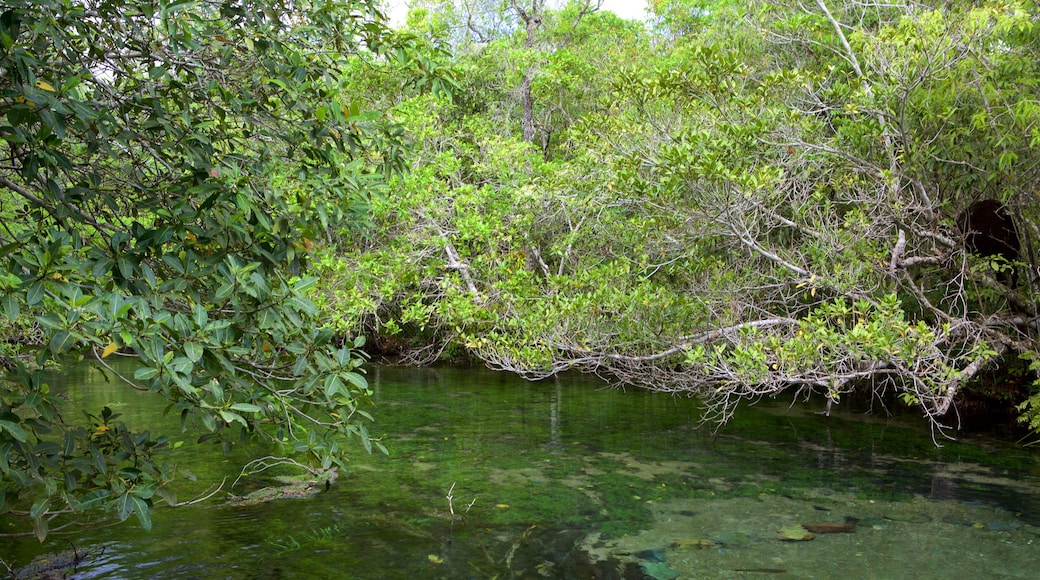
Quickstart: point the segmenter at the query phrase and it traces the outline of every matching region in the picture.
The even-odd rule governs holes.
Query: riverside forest
[[[0,565],[13,577],[195,577],[234,573],[244,577],[738,577],[748,573],[844,578],[851,567],[894,578],[857,557],[883,551],[909,571],[1029,577],[1030,545],[1040,541],[1040,307],[1040,6],[1034,1],[649,0],[644,21],[621,19],[596,0],[411,0],[403,22],[391,24],[380,0],[0,0]]]

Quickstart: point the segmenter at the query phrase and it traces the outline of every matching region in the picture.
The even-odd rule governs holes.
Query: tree
[[[938,427],[953,426],[956,395],[988,366],[1036,351],[1035,278],[1014,288],[1002,283],[997,270],[1025,266],[971,253],[955,217],[975,199],[995,198],[1014,210],[1026,249],[1023,262],[1033,265],[1038,216],[1035,212],[1036,55],[1032,4],[1007,2],[873,5],[704,3],[668,2],[668,41],[596,65],[606,75],[577,81],[609,87],[592,106],[584,107],[560,137],[559,156],[533,157],[522,130],[506,132],[493,104],[463,111],[459,104],[409,108],[402,118],[427,152],[401,186],[417,194],[419,208],[395,207],[376,215],[398,262],[373,316],[396,331],[404,320],[431,344],[428,354],[462,349],[493,367],[537,378],[576,368],[620,383],[703,397],[713,418],[725,421],[739,402],[790,391],[836,404],[854,390],[885,401],[894,396],[916,407]]]
[[[508,111],[518,107],[520,111],[511,122],[518,122],[525,142],[538,144],[547,152],[553,134],[566,128],[553,123],[562,101],[544,90],[555,84],[566,83],[570,75],[581,74],[575,68],[588,67],[595,59],[584,60],[575,57],[575,45],[594,50],[602,49],[575,38],[589,33],[589,27],[582,27],[582,23],[596,16],[602,3],[588,0],[564,2],[558,10],[543,0],[510,0],[506,2],[467,1],[453,2],[422,2],[410,12],[409,23],[417,32],[443,39],[455,48],[460,60],[473,67],[492,67],[496,88],[507,93],[492,96],[498,106]],[[461,98],[482,106],[487,98],[478,82],[486,80],[486,70],[480,70],[471,84],[459,93]],[[580,71],[590,75],[591,70]]]
[[[370,393],[361,370],[360,339],[341,345],[318,322],[316,307],[304,294],[316,281],[305,275],[314,248],[343,225],[361,220],[369,199],[402,164],[400,134],[386,117],[361,109],[343,89],[342,72],[360,62],[385,62],[388,51],[407,59],[408,44],[395,45],[373,0],[278,2],[107,0],[8,1],[0,9],[0,168],[0,310],[7,319],[37,328],[43,342],[0,357],[0,511],[26,517],[37,537],[75,524],[93,509],[125,519],[132,514],[147,528],[154,501],[177,502],[165,488],[175,475],[160,459],[166,436],[129,430],[110,409],[85,410],[87,419],[64,407],[46,383],[47,365],[85,359],[103,367],[111,356],[132,356],[140,366],[132,377],[115,375],[128,386],[167,398],[184,425],[225,446],[258,440],[316,470],[342,466],[348,436],[371,448],[364,407]]]
[[[675,224],[657,246],[674,249],[638,271],[649,282],[665,272],[676,281],[654,285],[694,298],[684,329],[655,324],[642,332],[618,333],[618,324],[580,322],[580,340],[565,336],[546,337],[553,351],[539,374],[577,367],[610,375],[624,382],[704,396],[717,419],[727,419],[737,401],[778,394],[788,388],[824,396],[831,404],[855,389],[881,396],[893,391],[942,427],[961,387],[1000,357],[1034,351],[1031,300],[999,283],[989,263],[965,251],[953,219],[975,197],[995,197],[1012,205],[1025,229],[1035,230],[1031,188],[1035,165],[1028,144],[1035,117],[1029,96],[1034,79],[1030,15],[1020,6],[868,9],[849,5],[841,15],[819,1],[815,12],[774,6],[754,14],[761,32],[755,51],[702,38],[680,43],[675,62],[656,67],[649,79],[627,83],[627,101],[655,128],[641,139],[612,137],[640,154],[625,170],[624,196],[659,224]],[[495,364],[524,369],[526,362],[507,359]]]

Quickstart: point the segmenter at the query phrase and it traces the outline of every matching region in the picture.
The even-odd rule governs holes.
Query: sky
[[[643,20],[645,16],[645,11],[647,4],[646,0],[605,0],[601,9],[611,11],[620,17],[627,19]]]
[[[611,11],[620,17],[628,19],[643,19],[645,15],[645,9],[647,4],[646,0],[604,0],[601,9]],[[391,24],[396,25],[403,23],[407,10],[407,0],[390,0],[386,3],[391,6],[389,13]]]

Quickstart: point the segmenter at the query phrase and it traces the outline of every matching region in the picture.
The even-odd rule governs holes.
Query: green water
[[[42,545],[32,539],[0,539],[0,557],[17,568],[39,555],[75,547],[93,554],[72,573],[74,578],[706,578],[767,577],[796,578],[914,578],[1037,577],[1040,536],[1040,469],[1036,452],[990,443],[948,442],[936,449],[927,428],[862,417],[823,417],[775,403],[742,409],[717,438],[698,426],[699,409],[693,400],[639,391],[611,391],[583,375],[536,383],[483,370],[370,368],[376,401],[374,434],[384,434],[391,456],[356,454],[352,470],[327,492],[309,498],[235,507],[221,505],[221,496],[193,506],[155,511],[153,531],[145,532],[134,522],[50,538]],[[61,375],[75,406],[94,412],[109,404],[134,427],[146,428],[163,402],[103,380],[99,372],[83,368]],[[177,481],[179,499],[189,499],[226,475],[233,479],[251,456],[241,449],[227,456],[184,435],[170,459],[199,478]],[[781,542],[776,531],[793,525],[855,523],[853,533],[818,534],[811,541]],[[242,482],[235,493],[266,483],[258,475]]]

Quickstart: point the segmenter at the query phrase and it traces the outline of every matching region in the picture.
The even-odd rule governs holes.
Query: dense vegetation
[[[657,1],[651,29],[574,2],[555,12],[538,1],[501,3],[428,2],[411,13],[411,30],[452,47],[460,88],[454,96],[424,95],[387,104],[417,144],[410,172],[394,181],[399,194],[374,203],[369,235],[343,240],[323,264],[324,301],[342,332],[361,332],[418,363],[463,354],[532,378],[577,368],[621,383],[703,397],[714,419],[727,419],[739,401],[791,391],[836,402],[854,391],[915,406],[939,428],[957,427],[956,395],[988,368],[1025,368],[1036,352],[1035,265],[1038,116],[1036,4],[1030,2],[772,3]],[[1013,257],[973,252],[957,219],[973,200],[998,199],[1013,214],[1024,251]],[[1036,397],[1022,407],[1034,427],[1040,426]]]
[[[0,304],[8,341],[0,356],[0,511],[23,515],[35,535],[85,521],[68,517],[99,510],[149,526],[153,501],[177,502],[166,487],[176,474],[158,452],[168,444],[164,433],[130,432],[111,409],[68,409],[46,383],[48,366],[88,358],[103,367],[114,356],[133,356],[141,365],[132,377],[112,375],[130,387],[168,398],[167,412],[224,447],[254,439],[312,469],[332,469],[344,459],[346,437],[373,446],[365,426],[367,389],[357,342],[342,344],[317,319],[318,309],[304,294],[317,280],[305,275],[316,243],[362,221],[367,201],[404,162],[400,130],[382,114],[362,108],[343,85],[361,67],[405,66],[415,52],[407,39],[389,33],[373,2],[209,2],[116,0],[20,2],[4,1],[0,14]]]
[[[552,8],[543,1],[415,2],[403,31],[389,31],[373,1],[313,2],[4,0],[0,14],[0,318],[8,341],[0,355],[0,510],[25,516],[38,537],[93,508],[149,523],[149,510],[173,475],[161,461],[162,434],[128,432],[108,409],[88,410],[87,427],[44,384],[49,364],[129,354],[142,365],[127,385],[165,396],[186,425],[227,446],[258,439],[314,468],[331,468],[345,456],[344,435],[369,445],[360,349],[365,344],[418,364],[464,356],[535,379],[576,368],[620,383],[702,397],[714,420],[728,419],[739,401],[791,391],[836,402],[854,391],[915,406],[939,427],[956,426],[955,397],[986,369],[1037,359],[1035,242],[1040,236],[1035,145],[1040,139],[1037,7],[1033,2],[760,3],[696,0],[654,0],[649,25],[619,19],[587,0]],[[1023,251],[1013,260],[971,251],[956,216],[980,198],[1000,200],[1014,216]],[[1021,402],[1025,420],[1040,430],[1040,394]]]

